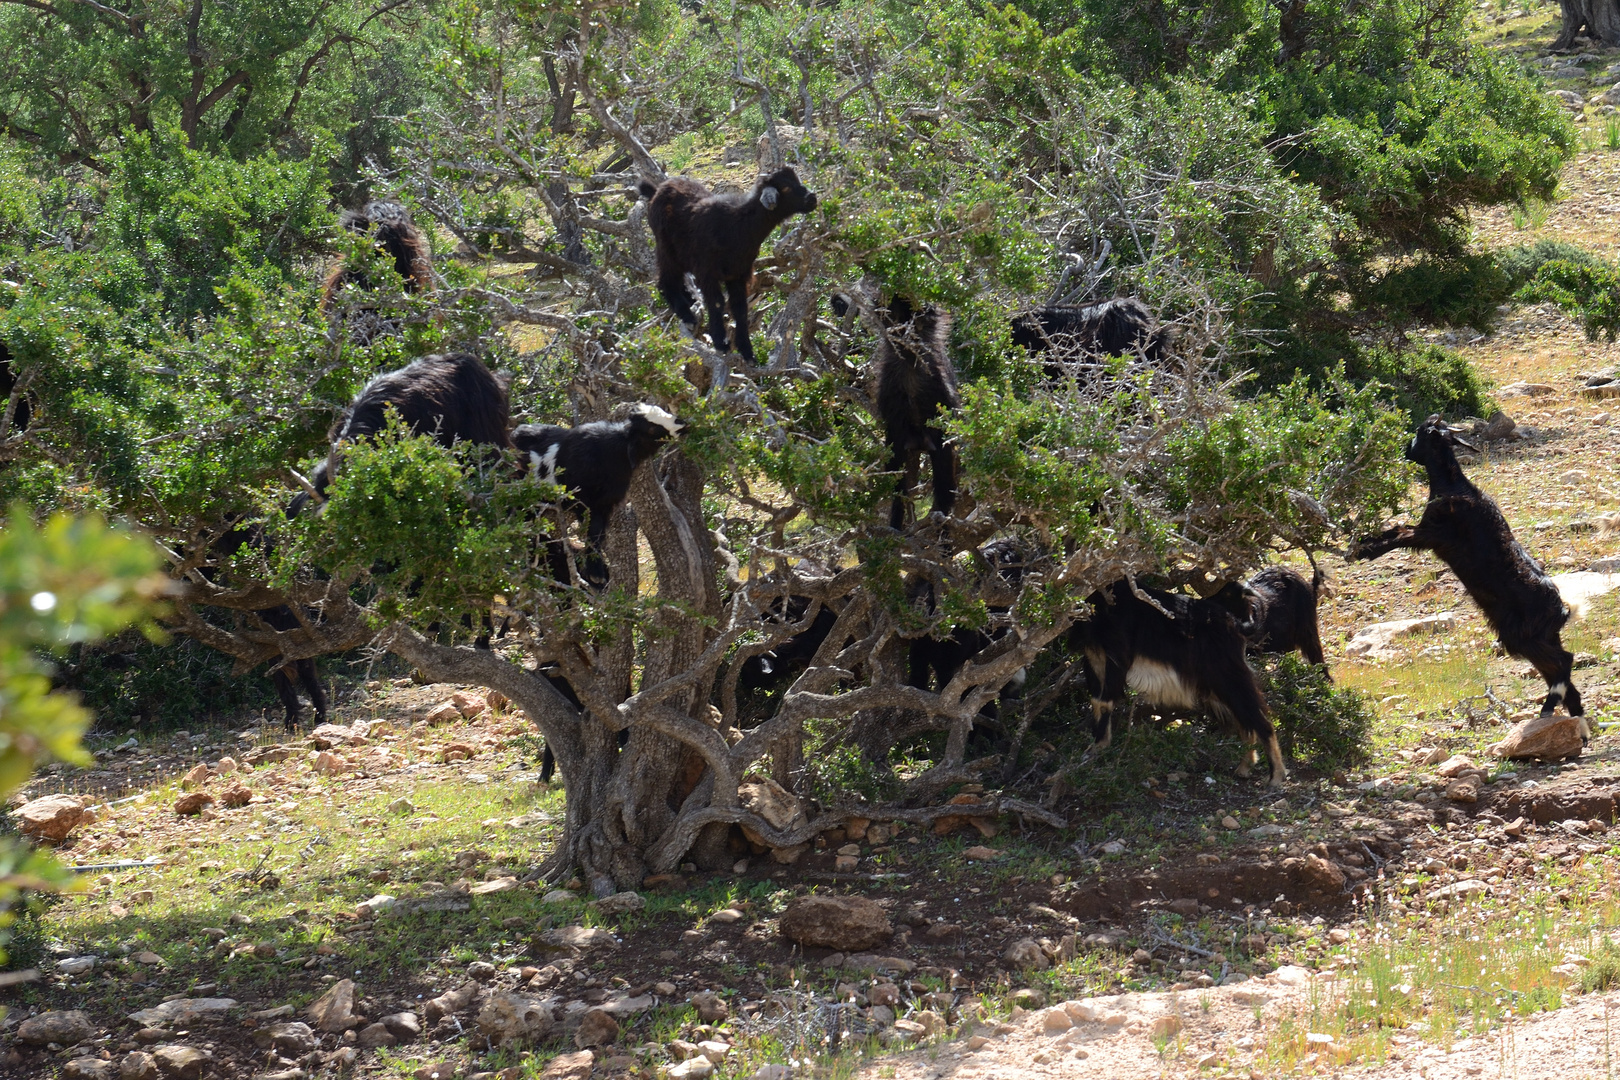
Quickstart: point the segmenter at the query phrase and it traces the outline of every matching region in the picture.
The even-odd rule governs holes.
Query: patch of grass
[[[1540,229],[1546,224],[1550,210],[1550,205],[1547,201],[1534,197],[1530,197],[1512,211],[1511,218],[1514,228],[1520,231]]]

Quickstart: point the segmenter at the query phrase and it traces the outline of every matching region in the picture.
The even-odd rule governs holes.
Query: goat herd
[[[1093,705],[1094,754],[1111,742],[1113,714],[1129,687],[1152,706],[1203,711],[1237,728],[1249,748],[1239,774],[1246,776],[1264,742],[1273,788],[1286,780],[1285,762],[1246,651],[1299,651],[1312,663],[1324,664],[1316,607],[1324,582],[1319,569],[1309,581],[1287,568],[1271,567],[1206,599],[1119,582],[1088,597],[1088,613],[1069,631],[1068,646],[1081,661]],[[577,568],[562,541],[551,542],[551,569],[558,578],[599,588],[608,582],[600,547],[613,511],[626,497],[633,472],[683,429],[680,420],[656,405],[633,404],[624,419],[560,427],[525,424],[508,430],[508,380],[468,353],[428,356],[371,380],[332,431],[331,450],[289,509],[290,516],[323,499],[343,444],[379,433],[390,407],[408,429],[448,445],[461,441],[514,451],[536,477],[567,490],[572,511],[586,526],[585,566]],[[1465,440],[1436,415],[1421,424],[1405,455],[1428,470],[1431,498],[1418,526],[1394,529],[1351,546],[1350,558],[1372,559],[1398,547],[1429,549],[1453,570],[1484,612],[1508,653],[1530,660],[1549,685],[1543,715],[1563,703],[1572,716],[1582,716],[1581,698],[1570,680],[1573,659],[1559,638],[1569,612],[1542,569],[1515,540],[1497,505],[1465,478],[1452,448]],[[747,292],[761,244],[789,215],[814,210],[818,200],[789,167],[762,177],[748,193],[715,193],[687,177],[640,185],[656,247],[659,293],[694,336],[699,332],[686,277],[693,277],[709,314],[709,342],[721,352],[729,348],[723,299],[729,299],[736,351],[752,362]],[[938,420],[960,405],[948,346],[950,315],[895,295],[877,306],[874,318],[882,330],[873,363],[876,411],[892,454],[888,469],[903,478],[890,512],[890,526],[902,529],[923,454],[932,460],[933,513],[949,517],[957,494],[955,453]],[[1169,341],[1145,306],[1128,296],[1084,308],[1039,308],[1012,321],[1012,338],[1033,356],[1060,350],[1069,355],[1162,357]],[[372,235],[412,290],[429,281],[425,242],[397,206],[376,204],[345,222]],[[778,688],[820,648],[836,620],[825,609],[808,629],[745,665],[738,688],[757,692]],[[960,630],[946,640],[926,639],[912,648],[910,682],[917,687],[944,686],[991,638]],[[1015,586],[1022,568],[1008,541],[986,544],[985,559]],[[340,267],[327,280],[328,305],[345,285],[368,285]],[[286,674],[275,673],[292,728],[300,705]],[[305,681],[318,712],[325,708],[311,668]],[[791,603],[768,618],[803,620]],[[379,327],[351,325],[350,336],[365,339]]]

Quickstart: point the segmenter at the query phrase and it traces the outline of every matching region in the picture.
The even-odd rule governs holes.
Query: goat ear
[[[778,206],[779,192],[775,187],[767,185],[761,190],[759,198],[762,205],[768,210],[773,210]]]

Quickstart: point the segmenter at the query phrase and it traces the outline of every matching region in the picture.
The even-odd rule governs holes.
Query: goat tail
[[[656,193],[658,189],[657,185],[651,181],[643,178],[638,185],[638,190],[641,196],[650,200]]]

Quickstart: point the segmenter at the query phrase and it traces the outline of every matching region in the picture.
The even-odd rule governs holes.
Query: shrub
[[[1293,760],[1325,772],[1357,764],[1367,758],[1369,736],[1376,716],[1370,699],[1360,691],[1335,686],[1323,669],[1292,654],[1269,658],[1259,673],[1283,750]]]
[[[1595,260],[1585,261],[1558,258],[1545,263],[1537,269],[1532,280],[1519,291],[1518,298],[1530,302],[1553,302],[1580,319],[1589,341],[1601,336],[1612,343],[1620,332],[1620,270],[1612,264]]]
[[[1544,265],[1557,259],[1579,265],[1598,265],[1601,261],[1597,256],[1574,244],[1545,238],[1533,244],[1516,246],[1497,253],[1496,261],[1506,278],[1510,290],[1517,291],[1530,282]]]

